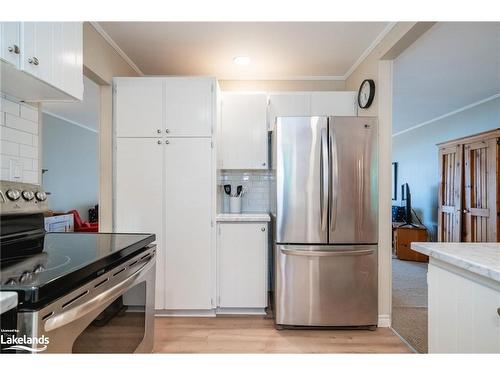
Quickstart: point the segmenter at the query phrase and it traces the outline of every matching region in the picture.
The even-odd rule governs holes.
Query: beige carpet
[[[393,269],[392,316],[392,328],[411,345],[414,349],[420,353],[427,353],[428,349],[427,338],[427,285],[426,281],[427,273],[427,264],[418,262],[404,261],[393,258],[392,269]]]

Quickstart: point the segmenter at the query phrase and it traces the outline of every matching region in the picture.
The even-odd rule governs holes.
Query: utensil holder
[[[230,213],[241,213],[241,196],[237,196],[239,197],[229,197],[229,209]]]

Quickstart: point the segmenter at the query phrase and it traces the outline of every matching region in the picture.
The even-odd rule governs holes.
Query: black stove
[[[24,256],[22,255],[1,260],[0,264],[1,268],[0,291],[14,291],[18,293],[19,309],[24,310],[38,309],[83,284],[93,279],[142,252],[144,247],[155,241],[155,235],[145,234],[80,233],[46,233],[43,238],[43,245],[37,253]],[[23,248],[19,248],[19,255],[23,252]]]
[[[0,291],[17,291],[20,311],[38,309],[85,283],[93,279],[142,252],[146,246],[155,241],[155,235],[151,234],[79,233],[45,233],[43,212],[47,211],[46,195],[41,191],[39,186],[12,182],[1,181],[0,188],[1,209],[0,215]]]

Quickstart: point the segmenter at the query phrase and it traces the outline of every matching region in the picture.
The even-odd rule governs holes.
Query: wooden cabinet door
[[[163,137],[165,124],[164,117],[164,80],[161,78],[116,78],[114,81],[114,113],[115,133],[117,137]]]
[[[497,242],[497,151],[498,147],[496,138],[493,138],[464,145],[464,160],[465,182],[464,192],[465,196],[464,219],[464,242]]]
[[[289,93],[277,93],[269,95],[269,111],[268,128],[273,131],[277,117],[284,116],[310,116],[310,94],[306,92],[291,92]]]
[[[0,22],[0,59],[7,62],[12,64],[17,67],[19,67],[20,53],[20,22]]]
[[[357,92],[311,92],[311,116],[357,116]]]
[[[222,98],[221,115],[220,140],[219,145],[221,160],[220,166],[224,169],[267,169],[268,152],[267,121],[267,95],[264,93],[242,94],[238,93],[224,93]]]
[[[213,291],[212,276],[212,210],[212,151],[210,138],[169,138],[165,147],[165,210],[166,220],[165,224],[166,260],[165,272],[166,276],[165,308],[175,310],[204,310],[212,308]],[[160,206],[161,201],[155,203]]]
[[[114,158],[115,162],[114,195],[114,210],[113,231],[127,233],[152,233],[156,235],[157,252],[156,275],[155,309],[164,309],[165,244],[163,235],[164,231],[163,220],[163,180],[162,176],[163,170],[163,162],[164,144],[159,144],[156,138],[117,138]]]
[[[173,77],[171,78],[166,78],[166,94],[165,98],[166,108],[166,125],[169,137],[183,137],[187,136],[198,137],[203,137],[212,135],[215,101],[214,100],[215,80],[211,78],[199,77]]]
[[[267,304],[267,223],[240,223],[219,223],[218,260],[218,291],[219,297],[218,306],[225,308],[265,308]]]
[[[442,148],[439,151],[439,186],[438,190],[439,194],[438,201],[438,242],[460,242],[462,236],[461,232],[462,190],[462,145]]]

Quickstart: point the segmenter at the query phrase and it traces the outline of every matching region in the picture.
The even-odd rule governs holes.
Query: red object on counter
[[[87,221],[82,221],[82,220],[77,210],[71,210],[67,213],[72,214],[73,214],[74,220],[74,231],[77,232],[98,232],[98,223],[90,223]]]

